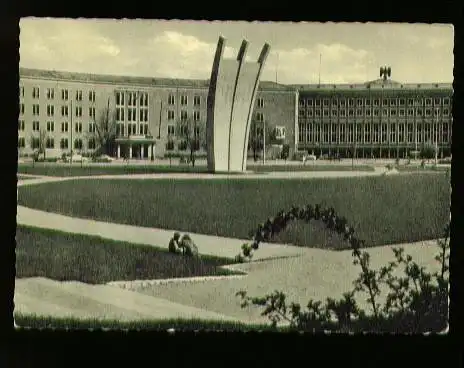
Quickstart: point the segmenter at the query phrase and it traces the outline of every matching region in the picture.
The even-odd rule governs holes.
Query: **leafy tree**
[[[177,126],[176,128],[177,136],[180,140],[179,147],[180,150],[188,150],[190,154],[190,161],[193,167],[195,166],[195,153],[206,146],[206,135],[205,124],[197,121],[193,119],[189,119],[185,120],[181,120],[177,121]]]
[[[98,117],[94,122],[95,128],[93,132],[89,133],[89,138],[94,138],[96,146],[95,151],[95,155],[102,154],[106,154],[111,156],[114,154],[115,146],[116,146],[115,142],[117,134],[116,113],[114,110],[111,110],[108,102],[108,106],[102,109]]]
[[[258,161],[258,153],[262,152],[264,147],[264,141],[263,122],[254,120],[251,122],[249,135],[248,148],[250,150],[252,150],[253,154],[254,161]],[[265,134],[266,134],[265,138],[266,148],[271,142],[273,137],[273,133],[272,129],[266,128]]]
[[[435,157],[436,149],[435,145],[429,142],[428,142],[424,144],[420,151],[420,157],[423,159],[429,160],[434,158]]]
[[[40,154],[43,154],[44,161],[46,157],[46,143],[48,136],[47,132],[43,129],[40,129],[39,132],[38,136],[32,135],[31,135],[30,139],[30,143],[31,147],[35,147],[36,151],[37,159]]]

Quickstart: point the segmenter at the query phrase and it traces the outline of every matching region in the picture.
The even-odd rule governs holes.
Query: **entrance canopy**
[[[124,157],[133,158],[138,158],[142,159],[150,155],[153,160],[154,156],[154,148],[156,141],[153,136],[145,135],[129,135],[131,136],[120,137],[116,138],[115,141],[117,145],[117,157],[120,158],[121,156],[121,146],[128,148],[128,152],[124,153]],[[148,153],[148,155],[145,154]]]

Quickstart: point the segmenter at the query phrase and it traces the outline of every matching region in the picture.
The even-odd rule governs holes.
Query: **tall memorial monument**
[[[246,62],[245,60],[248,44],[247,40],[243,40],[236,59],[224,59],[225,39],[221,36],[218,42],[211,73],[208,97],[206,132],[208,171],[213,172],[221,171],[230,172],[241,172],[246,171],[249,132],[253,109],[261,75],[270,48],[269,44],[264,45],[257,62]]]

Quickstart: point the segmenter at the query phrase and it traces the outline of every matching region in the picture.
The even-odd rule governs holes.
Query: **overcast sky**
[[[322,83],[358,83],[379,78],[379,66],[386,65],[392,67],[392,79],[401,82],[452,82],[454,33],[452,25],[373,23],[366,24],[346,23],[205,22],[181,21],[56,19],[50,18],[23,18],[20,22],[20,67],[116,75],[209,79],[215,49],[219,35],[226,37],[226,57],[235,57],[243,37],[249,41],[248,60],[256,60],[263,45],[266,41],[272,46],[261,80],[276,80],[280,83],[318,83],[320,55],[321,59],[320,77]]]

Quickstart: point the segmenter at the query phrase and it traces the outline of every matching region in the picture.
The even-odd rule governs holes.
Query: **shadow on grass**
[[[78,281],[91,284],[100,284],[112,281],[122,281],[175,278],[202,276],[235,275],[241,273],[222,268],[222,266],[234,263],[231,259],[208,256],[202,256],[198,258],[191,258],[173,254],[166,250],[144,245],[137,245],[124,242],[118,242],[92,236],[73,234],[44,229],[22,226],[18,226],[16,234],[16,278],[37,277],[44,277],[59,281]]]

